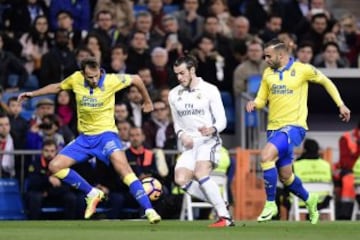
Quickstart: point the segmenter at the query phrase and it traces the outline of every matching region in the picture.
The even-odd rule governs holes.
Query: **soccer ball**
[[[144,189],[148,196],[151,201],[155,201],[159,199],[162,193],[162,185],[158,179],[151,177],[147,177],[143,179],[142,180],[142,184]]]

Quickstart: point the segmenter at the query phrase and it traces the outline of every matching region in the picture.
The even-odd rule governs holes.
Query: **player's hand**
[[[33,97],[33,93],[31,92],[23,92],[25,93],[21,93],[18,97],[17,101],[21,103],[22,102],[25,100],[29,99],[29,98]]]
[[[345,122],[349,122],[351,115],[351,111],[344,105],[343,105],[339,107],[340,114],[339,115],[340,119]]]
[[[61,180],[54,176],[50,176],[48,179],[50,183],[53,187],[60,187],[61,185]]]
[[[193,147],[194,141],[193,143],[193,138],[187,134],[186,133],[182,133],[180,138],[182,145],[187,149],[192,149]]]
[[[255,110],[256,106],[255,102],[253,101],[249,101],[246,105],[246,110],[247,112],[251,112]]]
[[[207,127],[203,126],[203,127],[198,128],[199,132],[203,135],[201,136],[212,136],[215,132],[216,131],[214,127]]]
[[[143,112],[148,113],[152,111],[153,111],[154,107],[153,108],[153,104],[150,100],[149,102],[144,102],[142,106],[143,110]]]

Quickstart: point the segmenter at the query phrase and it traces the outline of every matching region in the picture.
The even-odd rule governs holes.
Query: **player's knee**
[[[267,151],[262,151],[261,154],[261,163],[269,162],[271,161],[275,161],[276,159],[276,157],[272,154]]]
[[[48,168],[49,169],[52,174],[53,172],[53,174],[58,172],[62,169],[59,162],[55,160],[51,160],[53,161],[50,161]]]

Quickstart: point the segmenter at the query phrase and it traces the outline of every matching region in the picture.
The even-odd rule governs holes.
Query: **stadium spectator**
[[[43,98],[39,100],[38,100],[36,104],[36,107],[34,113],[31,118],[29,122],[30,126],[42,124],[42,118],[46,115],[55,113],[54,101],[48,98]]]
[[[10,7],[6,9],[3,15],[4,26],[7,31],[16,38],[20,37],[23,34],[29,31],[34,22],[37,17],[43,15],[47,17],[48,15],[48,8],[43,0],[16,0],[12,1],[8,1],[8,4],[10,4]]]
[[[169,65],[172,65],[177,58],[183,54],[183,51],[188,51],[192,48],[192,43],[191,36],[188,35],[188,31],[187,33],[182,26],[180,29],[178,21],[175,16],[171,15],[167,14],[169,15],[165,15],[162,19],[162,23],[164,30],[164,42],[163,46],[165,47],[169,54]]]
[[[93,56],[93,54],[90,49],[84,46],[82,46],[75,50],[75,54],[77,70],[81,68],[81,62],[85,59]]]
[[[238,65],[234,72],[233,82],[234,96],[238,96],[245,92],[249,93],[250,89],[248,89],[251,79],[249,78],[255,78],[256,76],[261,77],[263,71],[267,66],[263,58],[263,54],[262,43],[256,40],[254,40],[247,43],[247,59],[242,63]],[[261,83],[259,82],[258,86]]]
[[[42,56],[41,62],[40,77],[39,86],[42,87],[49,84],[54,83],[58,83],[64,78],[68,76],[77,69],[75,54],[68,48],[70,37],[68,31],[63,29],[58,29],[55,33],[55,46],[47,53]]]
[[[0,85],[7,91],[16,91],[23,87],[25,83],[28,79],[28,75],[26,70],[23,64],[19,58],[18,58],[12,53],[3,49],[5,36],[4,33],[0,33]],[[9,79],[10,75],[13,78]]]
[[[295,58],[297,47],[296,41],[297,39],[295,35],[288,32],[280,32],[279,34],[278,32],[277,38],[281,41],[285,43],[291,56]]]
[[[347,13],[342,16],[339,22],[339,30],[336,34],[339,45],[341,51],[346,57],[349,63],[350,67],[355,68],[359,68],[360,66],[358,61],[358,57],[360,52],[360,33],[359,29],[357,25],[357,19],[354,15]]]
[[[131,86],[130,85],[129,90],[127,95],[128,99],[127,103],[129,112],[130,119],[134,124],[134,126],[141,127],[144,121],[145,121],[149,118],[149,114],[145,113],[142,112],[143,96],[142,96],[140,91],[139,90],[136,86]]]
[[[117,44],[126,42],[125,41],[125,36],[122,35],[119,29],[116,28],[116,22],[114,22],[113,14],[109,11],[107,10],[104,10],[97,12],[96,17],[95,28],[90,32],[94,33],[101,38],[101,41],[106,49],[107,47],[106,51],[108,51]]]
[[[198,62],[198,65],[196,74],[204,79],[208,82],[218,87],[220,91],[227,90],[226,86],[231,84],[231,79],[225,79],[225,75],[224,70],[225,61],[224,57],[216,50],[215,46],[216,40],[213,35],[208,34],[204,33],[198,40],[195,47],[191,52],[196,58]]]
[[[116,122],[116,126],[118,130],[118,133],[120,140],[124,147],[124,150],[128,149],[130,146],[130,142],[129,138],[130,128],[132,127],[132,123],[130,121],[126,120],[119,120],[117,121]]]
[[[154,86],[158,89],[160,88],[167,87],[171,87],[175,85],[175,77],[172,73],[168,63],[169,63],[169,57],[168,53],[166,49],[161,47],[155,47],[151,52],[151,61],[150,68]]]
[[[8,114],[10,122],[11,128],[11,136],[13,137],[14,143],[14,148],[17,149],[25,149],[26,137],[26,133],[29,127],[28,123],[20,114],[22,110],[22,105],[17,101],[17,97],[15,96],[8,99]]]
[[[111,60],[111,67],[110,65],[111,72],[116,73],[127,73],[127,71],[126,60],[128,56],[128,47],[123,44],[116,44],[111,50],[111,57],[110,62]]]
[[[89,49],[92,53],[92,54],[97,60],[100,64],[102,68],[109,69],[109,60],[110,62],[109,55],[109,45],[105,45],[105,41],[104,43],[102,39],[96,32],[91,32],[84,38],[83,42],[84,46]]]
[[[165,102],[159,99],[154,100],[154,110],[151,115],[151,118],[143,124],[143,130],[145,137],[144,146],[150,149],[158,148],[165,149],[176,149],[177,147],[176,140],[176,136],[173,124],[170,117],[170,110]]]
[[[118,102],[116,103],[115,104],[115,120],[118,121],[130,121],[131,124],[130,118],[129,111],[126,103],[124,102]]]
[[[325,34],[329,28],[329,21],[327,17],[324,13],[319,13],[313,16],[312,17],[310,23],[310,29],[299,38],[300,43],[301,42],[307,41],[309,42],[314,46],[313,51],[314,49],[314,55],[318,54],[321,51],[324,37]]]
[[[71,13],[73,17],[74,21],[74,29],[84,32],[84,36],[89,30],[91,21],[90,2],[89,0],[64,0],[60,1],[51,1],[49,8],[49,17],[50,25],[52,30],[57,30],[57,14],[61,11],[67,11]]]
[[[117,30],[123,35],[126,36],[130,32],[135,20],[134,17],[135,16],[132,5],[131,1],[108,0],[104,0],[100,1],[96,1],[96,3],[93,16],[98,16],[98,13],[105,10],[110,12],[111,13],[113,17],[113,21]]]
[[[13,139],[14,147],[15,150],[21,150],[26,149],[26,134],[28,130],[29,126],[28,122],[23,118],[20,114],[22,110],[22,104],[17,101],[17,97],[13,97],[9,98],[7,103],[8,107],[8,114],[10,122],[10,133]],[[16,176],[20,181],[21,179],[21,174],[23,168],[25,170],[26,166],[22,166],[21,160],[21,156],[19,155],[15,155],[15,168]],[[26,173],[26,171],[23,172]]]
[[[228,4],[226,0],[210,0],[208,4],[208,13],[211,14],[215,15],[219,19],[220,31],[221,34],[227,37],[231,37],[231,29],[230,25],[232,20],[232,17],[229,11],[229,9]]]
[[[152,23],[151,30],[155,32],[161,36],[163,36],[165,35],[164,30],[164,28],[162,24],[162,20],[165,15],[165,13],[163,7],[163,1],[161,0],[148,0],[146,6],[147,6],[147,10],[152,16]]]
[[[4,113],[0,113],[0,150],[3,151],[10,152],[14,151],[14,144],[13,139],[10,133],[11,129],[10,121],[8,116]],[[12,154],[2,154],[0,157],[0,178],[8,178],[15,177],[15,162],[14,155]]]
[[[22,50],[21,55],[25,62],[25,67],[29,75],[30,75],[28,81],[24,84],[27,86],[31,86],[31,89],[35,89],[38,88],[40,73],[41,64],[41,60],[42,56],[48,52],[52,46],[52,38],[50,35],[48,28],[48,21],[46,17],[42,15],[35,18],[34,23],[31,27],[29,32],[23,34],[19,40],[22,46]]]
[[[52,175],[48,168],[50,162],[53,160],[57,153],[57,144],[52,140],[45,140],[41,149],[41,156],[37,158],[29,165],[27,183],[26,202],[28,217],[31,220],[38,220],[42,219],[41,208],[46,206],[51,207],[64,207],[63,218],[66,219],[75,219],[77,210],[77,198],[76,193],[70,186],[63,183],[56,177]]]
[[[74,20],[72,15],[71,12],[64,10],[60,10],[57,14],[56,16],[57,20],[57,28],[64,29],[68,31],[70,39],[68,47],[71,50],[77,49],[80,45],[82,41],[83,36],[80,30],[74,29]]]
[[[340,68],[344,68],[347,66],[341,61],[340,57],[339,46],[334,42],[329,42],[325,44],[324,43],[322,55],[323,60],[317,64],[314,64],[314,66],[321,68],[328,68],[335,69]]]
[[[154,86],[154,83],[150,68],[146,67],[145,67],[138,70],[138,74],[143,81],[149,93],[152,100],[156,99],[159,95],[159,89]]]
[[[313,45],[309,42],[304,42],[300,43],[296,51],[296,57],[299,62],[307,64],[311,64],[313,57]]]
[[[352,208],[352,203],[355,197],[353,168],[356,161],[360,155],[360,120],[357,125],[353,130],[347,131],[343,133],[339,140],[339,161],[337,165],[334,165],[339,172],[335,178],[337,181],[337,183],[340,187],[340,192],[338,197],[339,201],[340,216],[337,218],[344,219],[350,219]]]
[[[265,42],[267,42],[274,38],[277,38],[278,34],[281,32],[282,22],[282,17],[278,15],[273,14],[268,16],[265,27],[259,31],[259,37]]]
[[[136,17],[134,27],[132,32],[130,35],[131,38],[135,32],[143,32],[145,35],[145,39],[150,50],[157,46],[161,46],[161,45],[163,41],[163,37],[159,33],[152,29],[153,23],[153,18],[151,14],[147,11],[141,11],[136,14]],[[130,40],[131,41],[132,37]]]
[[[178,23],[187,33],[187,35],[191,37],[191,41],[193,42],[203,33],[204,17],[198,14],[199,4],[199,0],[184,0],[183,5],[183,9],[173,15],[178,19]]]
[[[146,39],[146,35],[144,32],[138,31],[134,31],[130,37],[129,47],[128,52],[128,56],[126,60],[126,64],[128,69],[128,73],[135,74],[137,73],[140,68],[149,67],[151,62],[150,58],[150,54],[148,44]]]
[[[59,117],[60,125],[63,126],[67,126],[67,128],[71,131],[73,136],[78,134],[77,127],[77,117],[76,106],[74,97],[73,93],[70,92],[65,90],[61,90],[56,96],[55,107],[55,114]],[[69,142],[66,139],[65,142]]]
[[[64,136],[58,132],[58,131],[60,127],[60,123],[56,115],[52,114],[48,115],[44,115],[42,119],[42,123],[38,125],[35,124],[31,126],[28,132],[26,137],[27,141],[26,147],[27,149],[38,150],[42,149],[43,144],[46,140],[50,139],[56,143],[56,148],[59,150],[63,148],[65,144]]]

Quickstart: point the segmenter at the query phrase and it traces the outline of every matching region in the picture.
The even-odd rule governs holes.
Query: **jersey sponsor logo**
[[[203,109],[198,108],[194,108],[194,104],[190,103],[186,103],[185,106],[185,110],[177,110],[177,112],[178,116],[182,117],[187,116],[201,116],[205,115],[205,110]]]
[[[282,84],[273,84],[271,87],[271,93],[274,95],[289,95],[293,94],[293,90],[288,88],[287,87],[286,85]]]
[[[83,97],[80,101],[80,106],[91,107],[96,108],[101,107],[105,104],[102,102],[98,102],[98,99],[96,98],[84,96]]]

